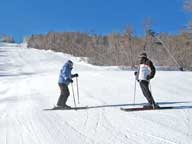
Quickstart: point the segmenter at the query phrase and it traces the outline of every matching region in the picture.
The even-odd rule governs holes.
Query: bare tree
[[[153,38],[151,31],[152,33],[151,29],[152,30],[153,21],[152,18],[146,18],[144,21],[144,29],[146,33],[145,39],[145,43],[143,49],[144,51],[148,51],[149,55],[151,53],[151,49]]]
[[[133,48],[133,36],[134,30],[132,26],[127,26],[125,29],[125,37],[124,35],[125,39],[125,47],[126,49],[124,51],[127,58],[127,60],[130,60],[127,62],[131,63],[131,65],[133,68],[135,64],[134,59],[136,55],[135,56],[135,52]]]

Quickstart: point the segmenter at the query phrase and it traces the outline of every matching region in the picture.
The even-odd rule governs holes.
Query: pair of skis
[[[123,107],[119,109],[126,112],[143,111],[156,110],[161,110],[172,109],[175,107],[168,106],[164,106],[162,107],[161,107],[154,109],[151,107],[138,107],[124,108]],[[84,106],[82,107],[67,107],[69,108],[61,107],[54,107],[50,109],[45,109],[48,110],[85,110],[90,108],[92,107]]]

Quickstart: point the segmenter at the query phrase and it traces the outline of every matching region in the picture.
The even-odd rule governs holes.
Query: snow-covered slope
[[[158,71],[155,78],[151,83],[152,92],[156,101],[162,106],[176,106],[177,109],[157,111],[134,112],[128,113],[119,110],[120,107],[129,107],[133,106],[134,80],[133,72],[94,66],[82,62],[78,59],[64,54],[41,50],[22,48],[21,45],[3,45],[0,49],[0,144],[190,144],[192,141],[192,98],[191,94],[192,76],[192,72],[180,72]],[[67,59],[71,59],[74,63],[74,73],[80,73],[79,81],[80,103],[78,106],[89,106],[90,109],[76,111],[72,110],[66,111],[47,111],[44,109],[51,108],[56,103],[59,96],[59,89],[57,83],[59,71],[63,64]],[[136,89],[136,106],[140,106],[146,102],[141,92],[138,83]],[[67,104],[73,106],[72,92]],[[74,80],[74,88],[76,96],[76,84]],[[71,85],[69,85],[70,90],[71,92]]]

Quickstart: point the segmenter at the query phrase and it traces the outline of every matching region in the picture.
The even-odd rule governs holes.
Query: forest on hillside
[[[78,57],[84,57],[88,58],[88,62],[93,64],[100,65],[107,65],[130,66],[134,67],[138,61],[138,56],[140,52],[146,51],[149,57],[153,60],[156,65],[161,66],[180,66],[184,68],[190,69],[192,60],[192,33],[183,33],[179,35],[175,36],[170,36],[166,34],[160,34],[156,37],[152,37],[149,33],[145,38],[140,38],[132,36],[132,34],[128,32],[123,34],[116,34],[114,33],[107,36],[90,35],[86,33],[74,32],[65,32],[61,33],[51,32],[46,35],[33,35],[28,41],[28,47],[34,47],[32,48],[51,50],[58,52],[62,52],[66,53],[71,54]]]

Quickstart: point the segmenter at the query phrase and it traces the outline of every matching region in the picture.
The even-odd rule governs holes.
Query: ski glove
[[[71,83],[73,83],[73,80],[69,78],[66,80],[69,81]]]
[[[149,75],[147,75],[146,79],[149,80],[151,79],[151,76]]]
[[[78,77],[79,75],[77,73],[72,76],[74,77]]]
[[[136,70],[134,73],[135,77],[137,74]]]

